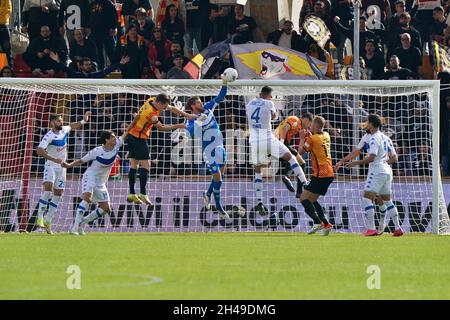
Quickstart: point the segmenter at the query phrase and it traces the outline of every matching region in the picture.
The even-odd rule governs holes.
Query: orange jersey
[[[329,134],[326,132],[319,134],[314,134],[306,139],[304,147],[305,151],[310,152],[313,171],[313,176],[318,177],[316,178],[334,177],[334,172],[332,164],[331,151],[330,152],[331,140]]]
[[[282,138],[279,136],[281,128],[285,125],[289,123],[290,128],[287,133],[285,139],[286,143],[290,143],[292,138],[302,129],[302,123],[300,119],[298,117],[294,116],[289,116],[276,128],[275,133],[278,138]]]
[[[149,98],[143,105],[140,109],[139,114],[139,118],[135,125],[130,129],[130,134],[137,138],[149,139],[151,130],[154,124],[159,123],[159,117],[160,111],[156,109],[153,105],[155,98]]]

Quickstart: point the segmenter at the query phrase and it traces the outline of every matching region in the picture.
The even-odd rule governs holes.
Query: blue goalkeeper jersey
[[[204,104],[204,112],[200,114],[196,120],[186,120],[186,126],[191,138],[201,138],[203,158],[208,165],[217,164],[217,165],[224,164],[225,158],[224,140],[218,124],[214,116],[214,110],[224,99],[227,93],[227,86],[222,86],[219,95],[210,101]]]

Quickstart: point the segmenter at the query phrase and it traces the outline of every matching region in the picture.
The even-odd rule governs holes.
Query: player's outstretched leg
[[[317,215],[321,221],[321,225],[323,228],[323,234],[324,236],[328,236],[331,231],[333,227],[333,225],[326,219],[325,214],[322,207],[318,202],[317,199],[314,203],[313,201],[313,205],[316,211]]]
[[[205,204],[205,208],[208,210],[210,210],[211,206],[210,204],[212,193],[213,193],[214,179],[212,179],[209,187],[208,190],[203,193],[204,202]]]
[[[261,167],[255,167],[255,177],[254,181],[256,193],[256,200],[257,204],[256,208],[260,214],[261,215],[263,216],[268,214],[268,213],[262,202],[263,194],[263,180],[261,171]]]
[[[140,193],[138,196],[140,201],[141,200],[144,204],[151,205],[152,205],[152,203],[149,198],[146,191],[146,185],[148,180],[149,170],[148,168],[145,168],[141,166],[139,169],[140,189]]]
[[[39,201],[38,213],[37,217],[37,221],[36,223],[38,227],[43,228],[44,228],[44,221],[43,217],[46,212],[48,207],[48,203],[52,196],[52,192],[51,191],[47,191],[45,190],[42,194]]]
[[[224,210],[221,204],[221,196],[222,176],[224,171],[224,167],[222,167],[219,172],[213,173],[212,190],[214,195],[215,201],[215,205],[221,219],[226,219],[230,218],[229,214]]]
[[[282,167],[282,181],[285,185],[287,189],[291,192],[295,192],[294,186],[293,185],[289,177],[291,170],[290,163],[283,159],[280,159],[280,160]]]
[[[70,233],[74,235],[79,235],[79,232],[78,232],[80,224],[82,221],[84,217],[85,212],[89,209],[89,202],[83,199],[79,204],[77,207],[75,220],[72,226]]]
[[[380,213],[380,219],[378,229],[378,235],[382,235],[384,232],[384,231],[388,224],[389,218],[389,217],[387,214],[387,207],[384,201],[379,197],[377,197],[375,201],[376,204],[378,205]]]
[[[301,185],[301,186],[298,186],[296,194],[296,197],[300,197],[302,190],[302,186],[306,181],[307,181],[306,177],[302,168],[295,157],[290,154],[292,153],[286,153],[283,157],[283,159],[289,162],[290,167],[293,171],[299,181]]]
[[[393,235],[394,237],[402,236],[404,233],[400,225],[398,211],[396,207],[393,203],[392,200],[387,200],[389,201],[385,201],[386,207],[387,205],[387,210],[389,213],[394,223],[395,229]]]
[[[49,234],[53,234],[52,230],[51,229],[52,220],[58,208],[59,203],[61,199],[62,190],[60,194],[59,192],[56,196],[56,192],[48,203],[48,209],[47,213],[44,217],[44,227],[47,233]]]
[[[138,165],[138,160],[132,158],[131,160],[130,158],[130,169],[128,175],[129,189],[129,193],[127,197],[127,201],[136,203],[137,204],[142,204],[142,202],[139,198],[135,191],[135,187],[136,177]]]
[[[82,220],[79,225],[78,230],[79,235],[85,235],[85,233],[84,229],[86,225],[87,224],[96,220],[104,216],[107,212],[108,211],[106,211],[100,207],[100,203],[99,206],[96,210],[92,211],[89,215],[82,219]]]
[[[367,229],[363,234],[365,236],[374,236],[378,235],[378,232],[375,227],[375,213],[373,201],[370,197],[370,196],[365,193],[363,198],[362,200],[365,213]]]

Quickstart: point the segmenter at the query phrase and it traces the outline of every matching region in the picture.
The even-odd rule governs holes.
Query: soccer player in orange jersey
[[[305,172],[305,160],[299,155],[297,150],[297,146],[291,146],[294,142],[294,138],[298,136],[299,132],[303,129],[309,129],[314,116],[310,113],[306,113],[302,115],[301,119],[295,116],[288,116],[276,129],[274,133],[275,137],[285,144],[291,153],[291,154],[295,156],[298,162]],[[280,160],[284,168],[282,169],[283,175],[282,180],[285,185],[289,191],[296,192],[296,198],[299,198],[301,194],[302,190],[302,183],[297,178],[297,190],[295,190],[289,177],[288,176],[289,172],[291,172],[290,166],[288,162],[281,159]]]
[[[170,98],[165,94],[159,94],[158,96],[149,99],[145,102],[129,127],[129,135],[127,140],[129,149],[130,168],[129,175],[129,194],[126,200],[139,204],[144,203],[148,205],[152,204],[146,193],[146,187],[150,166],[149,147],[147,141],[150,137],[152,127],[162,131],[170,131],[180,128],[184,130],[187,126],[183,123],[172,125],[163,125],[159,120],[160,111],[167,110],[187,119],[195,119],[197,116],[186,113],[172,106],[169,106]],[[137,195],[134,188],[138,166],[140,166],[139,170],[140,188],[140,194]]]
[[[313,120],[311,128],[312,134],[303,130],[300,137],[299,153],[301,155],[309,151],[313,170],[313,175],[310,182],[304,185],[304,189],[301,195],[300,200],[306,212],[314,221],[314,226],[308,234],[312,234],[323,229],[323,234],[328,235],[333,226],[329,223],[325,217],[324,212],[321,206],[317,201],[319,197],[325,195],[335,176],[332,163],[331,152],[331,140],[329,134],[323,131],[326,120],[320,116],[316,116]]]

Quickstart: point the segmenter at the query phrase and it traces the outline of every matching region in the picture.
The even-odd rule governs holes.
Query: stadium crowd
[[[112,74],[123,79],[191,79],[192,75],[183,68],[195,54],[215,43],[227,40],[234,44],[250,42],[267,42],[308,54],[330,64],[342,65],[348,63],[353,31],[353,4],[351,0],[303,0],[299,22],[284,21],[280,28],[263,37],[254,18],[244,14],[244,7],[240,5],[216,5],[207,0],[160,0],[157,8],[153,8],[149,0],[23,0],[21,28],[29,37],[29,44],[23,53],[12,57],[8,24],[12,25],[10,1],[0,1],[0,44],[5,55],[6,66],[1,70],[1,77],[28,76],[39,77],[102,78]],[[433,40],[446,47],[450,44],[450,7],[445,0],[362,0],[362,15],[360,21],[360,66],[363,79],[371,80],[422,79],[427,78],[424,61],[435,63],[430,52]],[[430,110],[426,100],[390,98],[378,101],[364,96],[361,102],[364,112],[381,112],[401,154],[397,174],[428,175],[430,161],[421,161],[422,153],[430,147],[429,124],[424,116]],[[67,105],[72,119],[81,116],[86,108],[97,109],[95,127],[92,134],[100,127],[113,123],[112,118],[121,118],[114,129],[120,131],[123,123],[130,120],[120,107],[136,112],[145,97],[114,96],[99,103],[97,98],[80,96]],[[350,145],[345,133],[352,121],[345,104],[339,96],[327,96],[304,99],[301,112],[309,111],[325,115],[336,138],[343,140],[340,146]],[[447,86],[441,95],[441,155],[443,174],[450,175],[450,141],[449,137],[450,107],[450,91]],[[322,47],[301,27],[308,16],[321,17],[331,34],[330,40]],[[223,106],[217,111],[226,119],[226,126],[241,128],[245,126],[245,116],[241,114],[243,98],[236,97],[231,108]],[[223,69],[234,65],[230,55],[224,55],[222,67],[211,77],[218,76]],[[450,75],[444,72],[434,74],[444,85],[450,85]],[[299,32],[294,31],[295,23],[300,28]],[[335,150],[344,154],[349,150]]]

